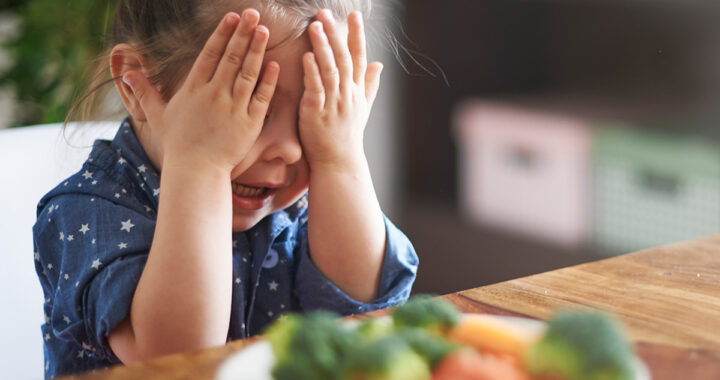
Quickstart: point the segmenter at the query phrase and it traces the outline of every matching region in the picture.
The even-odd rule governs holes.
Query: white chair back
[[[43,348],[40,327],[43,322],[43,295],[34,267],[32,236],[32,227],[36,218],[36,206],[41,197],[64,179],[78,171],[90,152],[93,141],[98,138],[112,139],[121,122],[100,122],[102,123],[70,124],[64,131],[61,124],[51,124],[11,129],[0,131],[0,257],[2,261],[0,268],[0,302],[3,306],[3,311],[0,315],[0,366],[5,379],[41,379],[44,375]]]

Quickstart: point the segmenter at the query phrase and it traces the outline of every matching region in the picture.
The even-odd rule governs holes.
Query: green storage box
[[[595,135],[593,146],[593,194],[592,233],[595,244],[608,254],[625,253],[700,237],[720,232],[720,147],[711,141],[687,136],[665,134],[622,128],[612,128],[600,127]]]

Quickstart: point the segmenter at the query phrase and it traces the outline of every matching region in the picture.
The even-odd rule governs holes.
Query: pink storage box
[[[588,186],[590,146],[590,129],[587,123],[577,118],[484,101],[471,101],[458,107],[455,116],[456,135],[459,147],[459,187],[462,212],[471,219],[484,224],[503,228],[569,246],[579,245],[585,242],[588,234]]]

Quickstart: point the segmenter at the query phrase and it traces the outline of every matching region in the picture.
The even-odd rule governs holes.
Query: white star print
[[[79,188],[82,187],[82,183],[78,183],[78,186]]]
[[[125,249],[127,248],[127,244],[123,242],[119,244],[118,243],[118,248],[121,249]]]
[[[277,291],[279,284],[273,280],[273,281],[268,284],[270,290],[273,291]]]
[[[59,234],[59,240],[64,240],[64,234],[65,233],[61,232]]]
[[[91,198],[90,201],[93,202],[95,201],[95,198]]]
[[[84,342],[82,342],[81,345],[84,350],[93,351],[94,353],[95,349],[92,345],[87,344]]]
[[[98,259],[96,259],[92,262],[91,267],[94,269],[98,270],[101,264],[102,264],[100,260]]]
[[[78,287],[79,286],[79,282],[76,282],[75,285],[75,287]]]
[[[145,173],[146,171],[146,167],[144,164],[138,167],[138,171],[141,173]]]
[[[233,240],[232,245],[233,248],[236,248],[237,246],[237,240]]]
[[[243,257],[242,261],[243,259],[243,262],[247,262],[247,258]]]
[[[91,243],[94,244],[96,243],[96,239],[94,238],[93,238]]]
[[[118,193],[116,193],[114,194],[115,198],[120,198],[120,194]]]
[[[84,356],[84,351],[81,350],[79,351],[78,352],[77,358],[83,358]]]
[[[92,183],[92,185],[95,185],[99,182],[97,180],[93,180]]]
[[[47,263],[47,267],[50,271],[53,267],[53,266],[50,262],[48,265]]]
[[[84,236],[89,230],[89,224],[82,224],[80,230],[79,228],[79,232],[83,233]]]
[[[121,157],[118,161],[119,164],[124,164],[128,162],[123,158]]]
[[[126,220],[128,221],[121,221],[122,227],[121,226],[121,231],[126,230],[124,231],[130,232],[131,230],[135,225],[131,223],[131,219]]]
[[[90,172],[87,170],[81,175],[86,179],[91,179],[94,173]]]
[[[44,314],[44,320],[47,325],[50,321],[50,319],[48,315]]]
[[[68,316],[64,316],[63,320],[68,324],[72,323],[71,322],[70,318]]]
[[[40,259],[39,252],[36,251],[34,254],[34,257],[36,261],[39,261]]]
[[[154,196],[158,196],[160,192],[160,190],[158,187],[157,189],[153,189],[153,194]]]
[[[241,279],[239,277],[235,279],[236,284],[240,284],[241,283]]]
[[[45,336],[45,340],[47,341],[51,339],[51,337],[49,333],[46,333]]]
[[[271,311],[267,313],[268,317],[272,317],[274,315],[272,311]]]
[[[146,206],[144,206],[146,210],[147,213],[148,211],[148,213],[152,211],[152,209],[150,207]]]
[[[74,236],[73,235],[68,235],[67,240],[68,241],[72,241],[74,240]]]
[[[283,304],[281,304],[280,307],[281,309],[285,309],[285,305]]]
[[[63,185],[63,186],[67,186],[69,182],[66,181]]]
[[[69,279],[69,274],[66,273],[64,276],[64,279],[67,280]]]
[[[121,192],[124,194],[127,194],[127,192],[124,188],[122,190],[121,188]]]

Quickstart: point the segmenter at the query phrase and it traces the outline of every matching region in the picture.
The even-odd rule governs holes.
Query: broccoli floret
[[[338,379],[343,369],[343,362],[349,352],[361,339],[359,335],[355,330],[343,327],[337,320],[339,316],[335,314],[322,312],[316,312],[300,316],[295,316],[281,323],[286,324],[271,327],[268,331],[271,341],[275,341],[279,349],[274,349],[277,360],[272,372],[274,379],[279,380],[331,380]]]
[[[532,375],[546,376],[560,376],[568,380],[628,380],[632,378],[632,363],[633,353],[618,324],[611,317],[595,312],[568,311],[559,313],[548,321],[548,328],[539,341],[530,346],[527,358],[527,369]]]
[[[397,336],[387,336],[371,342],[367,341],[356,347],[347,360],[342,380],[427,380],[430,376],[430,369],[427,363],[401,338]]]
[[[272,324],[264,333],[264,335],[271,344],[275,357],[280,361],[284,361],[289,354],[291,338],[299,328],[301,317],[295,314],[288,314],[281,317]]]
[[[392,333],[394,329],[392,324],[390,320],[379,318],[366,318],[358,322],[357,332],[367,341],[373,341],[388,335]]]
[[[437,363],[443,359],[446,355],[460,347],[421,328],[401,328],[396,334],[403,340],[418,354],[429,364],[430,368],[434,368]]]
[[[423,295],[413,297],[405,304],[392,310],[392,315],[394,323],[397,328],[404,327],[417,327],[424,328],[431,332],[443,335],[460,320],[461,314],[453,305],[442,299]]]

